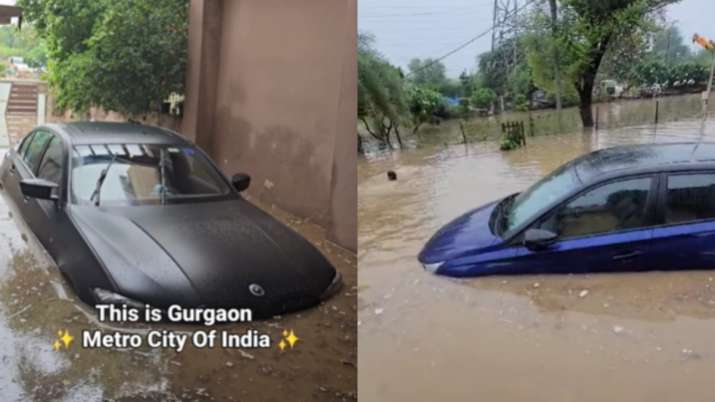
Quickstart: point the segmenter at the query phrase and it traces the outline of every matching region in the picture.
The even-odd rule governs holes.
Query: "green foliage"
[[[0,26],[0,57],[8,58],[14,56],[23,57],[29,66],[35,68],[47,65],[47,49],[45,41],[39,36],[37,30],[30,24],[26,24],[20,29],[11,25]]]
[[[431,89],[414,85],[407,86],[407,103],[413,126],[413,132],[416,132],[423,123],[429,122],[443,105],[443,99],[441,94]]]
[[[471,101],[474,106],[478,108],[485,109],[489,109],[497,97],[496,93],[490,88],[483,87],[474,91]]]
[[[531,21],[528,57],[530,67],[534,72],[534,81],[537,86],[553,94],[555,87],[553,82],[554,54],[558,51],[558,61],[562,77],[563,89],[566,93],[575,90],[579,95],[583,126],[594,125],[590,106],[595,81],[602,62],[609,52],[611,60],[622,63],[613,63],[614,70],[620,74],[630,68],[627,56],[635,49],[640,49],[643,35],[653,28],[653,11],[678,0],[608,0],[602,1],[580,0],[561,0],[560,5],[560,16],[555,35],[550,33],[552,28],[550,18],[542,11],[537,11],[532,17]]]
[[[362,121],[365,128],[373,137],[391,146],[390,141],[390,135],[393,131],[398,130],[400,124],[408,112],[406,97],[404,90],[404,79],[400,70],[387,62],[372,46],[374,38],[367,34],[359,34],[358,39],[358,118]]]
[[[500,150],[505,151],[513,150],[519,147],[519,143],[515,140],[506,136],[504,136],[501,141],[500,144]]]
[[[122,1],[100,0],[17,0],[27,18],[46,40],[50,83],[56,94],[57,107],[83,111],[94,105],[131,116],[144,114],[158,110],[159,104],[171,94],[183,92],[187,53],[188,17],[188,0],[136,0]]]
[[[523,122],[508,122],[501,127],[506,130],[503,135],[500,144],[500,150],[505,151],[512,150],[520,147],[526,145]]]
[[[408,67],[409,72],[408,75],[409,79],[415,84],[429,88],[438,92],[446,83],[447,81],[445,65],[441,62],[430,58],[424,59],[414,58],[409,62]]]
[[[473,91],[474,85],[474,78],[472,75],[468,74],[466,70],[461,73],[459,77],[459,81],[461,88],[461,95],[467,98],[471,97]]]
[[[504,95],[511,90],[509,82],[509,74],[513,65],[517,65],[521,62],[522,48],[521,42],[516,39],[512,39],[503,43],[492,51],[483,53],[478,56],[478,63],[480,78],[480,84],[491,89],[494,93]]]
[[[517,94],[514,101],[516,111],[528,111],[528,103],[527,96],[523,94]]]
[[[667,65],[672,65],[688,61],[692,56],[690,49],[686,43],[678,27],[674,25],[669,25],[666,27],[660,27],[653,36],[653,45],[647,57],[655,61],[661,61]]]
[[[659,85],[665,88],[689,86],[707,81],[709,71],[706,67],[695,62],[684,63],[672,65],[666,65],[665,63],[657,61],[652,61],[638,64],[634,68],[632,78],[632,82],[637,85],[648,86]]]

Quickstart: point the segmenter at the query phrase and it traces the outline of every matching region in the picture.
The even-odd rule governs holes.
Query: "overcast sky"
[[[405,67],[411,58],[439,57],[487,29],[491,26],[493,0],[358,0],[358,26],[360,31],[372,33],[376,38],[376,48],[393,63]],[[715,0],[683,0],[676,4],[668,6],[666,14],[669,20],[675,20],[687,41],[696,32],[715,40]],[[444,60],[449,75],[455,77],[463,70],[474,70],[476,63],[476,55],[490,49],[491,34],[487,34],[467,47]],[[523,4],[526,0],[519,0],[519,4]]]

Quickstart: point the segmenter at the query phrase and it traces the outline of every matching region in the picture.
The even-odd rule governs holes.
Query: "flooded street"
[[[189,332],[196,330],[198,326],[154,325],[111,325],[98,322],[94,311],[79,301],[26,226],[2,197],[0,201],[0,340],[3,345],[0,355],[0,401],[187,401],[356,401],[356,311],[355,298],[357,278],[355,256],[325,240],[324,229],[269,206],[260,206],[316,244],[343,275],[345,285],[339,294],[318,307],[305,311],[254,323],[224,325],[220,328],[242,333],[252,327],[270,335],[272,342],[270,349],[198,349],[188,347],[180,353],[167,349],[83,349],[80,344],[81,330],[98,329],[144,334],[152,328]],[[76,339],[68,350],[53,351],[52,345],[60,329],[67,329]],[[300,339],[294,349],[282,351],[276,346],[284,329],[293,329]]]
[[[568,133],[527,137],[527,147],[502,153],[496,140],[457,145],[454,133],[431,133],[434,137],[413,139],[417,146],[400,152],[371,154],[359,161],[358,221],[359,225],[359,392],[361,401],[549,401],[712,401],[712,374],[715,370],[715,271],[700,271],[489,277],[460,280],[435,276],[424,271],[415,258],[423,245],[439,227],[474,207],[524,189],[560,165],[580,155],[601,148],[623,144],[698,140],[701,121],[692,117],[692,96],[681,99],[679,112],[677,98],[669,100],[666,123],[632,125],[631,113],[638,108],[652,110],[644,100],[610,105],[601,110],[611,123],[596,132],[575,130]],[[705,126],[705,140],[715,141],[715,118]],[[390,183],[385,176],[387,169],[397,171],[398,180]],[[626,119],[630,124],[615,124]]]

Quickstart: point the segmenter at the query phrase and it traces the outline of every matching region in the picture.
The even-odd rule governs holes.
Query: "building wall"
[[[225,173],[246,172],[254,178],[249,193],[265,202],[273,203],[296,214],[307,217],[328,228],[331,238],[347,248],[356,250],[356,40],[356,0],[309,0],[295,1],[273,0],[192,0],[190,15],[189,67],[183,131],[211,154]]]

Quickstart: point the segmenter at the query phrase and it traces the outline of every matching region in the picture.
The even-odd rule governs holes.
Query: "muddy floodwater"
[[[270,349],[198,349],[188,346],[180,353],[167,349],[138,348],[84,349],[79,344],[81,330],[101,329],[106,333],[115,331],[145,335],[151,329],[168,330],[192,333],[198,326],[108,324],[98,322],[94,311],[79,301],[37,241],[3,195],[0,199],[0,391],[0,401],[68,401],[264,401],[268,402],[301,401],[356,401],[356,273],[356,256],[325,240],[325,232],[315,225],[268,206],[261,206],[280,220],[297,230],[321,249],[343,275],[345,285],[340,293],[317,308],[255,323],[227,324],[215,327],[242,334],[251,327],[269,334],[273,343]],[[284,329],[292,329],[300,339],[293,349],[281,351],[276,346]],[[54,351],[52,345],[61,329],[67,329],[75,338],[69,349]]]
[[[562,134],[529,137],[525,148],[501,153],[497,140],[457,145],[454,134],[434,132],[430,141],[412,140],[412,149],[389,153],[373,152],[359,162],[359,256],[359,393],[361,401],[645,401],[711,401],[715,399],[715,271],[694,271],[488,277],[460,280],[434,276],[423,270],[415,258],[423,245],[438,228],[467,210],[517,191],[521,191],[563,163],[589,151],[622,144],[697,140],[701,126],[700,120],[687,117],[653,126],[649,124],[605,127],[596,132],[576,130]],[[629,108],[651,110],[645,101],[611,105],[623,116],[629,116]],[[715,120],[707,121],[704,140],[715,141]],[[692,96],[683,101],[683,117],[691,113]],[[399,180],[387,181],[385,171],[395,170]],[[677,99],[671,100],[671,115],[678,118]],[[601,113],[608,113],[614,123],[619,117],[602,106]]]

